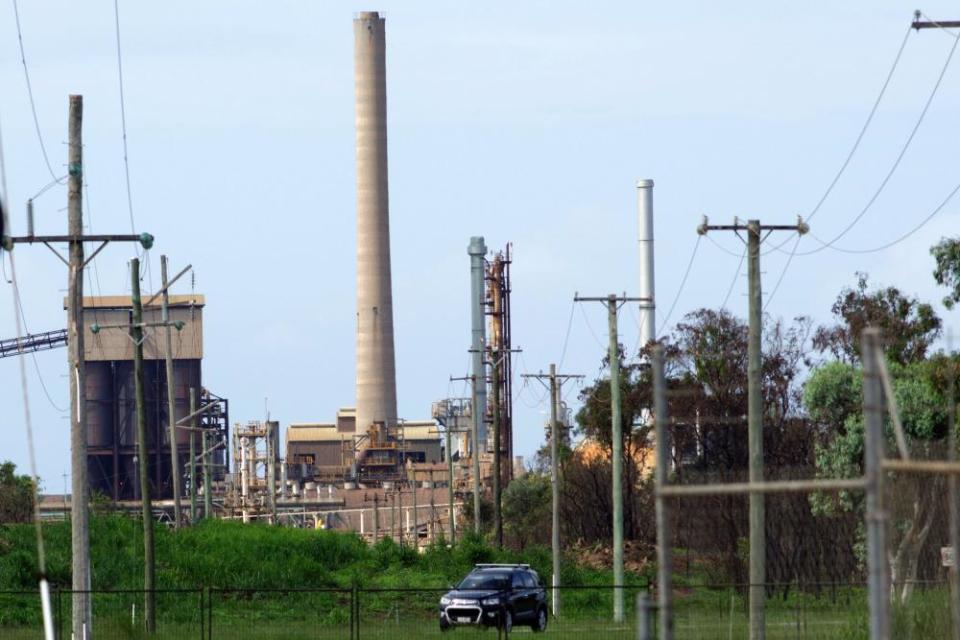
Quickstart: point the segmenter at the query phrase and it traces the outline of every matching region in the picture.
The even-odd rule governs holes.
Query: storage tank
[[[85,397],[87,422],[87,443],[89,448],[112,448],[114,443],[113,373],[112,364],[108,361],[86,363]]]

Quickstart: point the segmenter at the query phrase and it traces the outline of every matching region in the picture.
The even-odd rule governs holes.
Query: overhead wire
[[[21,61],[23,67],[25,80],[31,112],[39,144],[45,165],[55,183],[60,184],[64,183],[65,176],[58,178],[49,159],[42,133],[37,112],[28,65],[26,59],[18,4],[17,0],[12,0],[16,28]]]
[[[721,310],[725,309],[734,288],[740,276],[741,271],[747,252],[747,248],[745,245],[743,253],[740,255],[740,259],[732,281],[727,290],[727,292],[720,307]]]
[[[699,248],[701,239],[705,236],[698,234],[696,241],[679,287],[668,312],[660,326],[657,335],[661,334],[668,324],[687,282]]]
[[[46,572],[46,561],[44,541],[41,523],[39,478],[36,461],[29,397],[29,389],[24,356],[22,352],[18,358],[20,374],[28,455],[32,484],[31,488],[33,508],[33,516],[37,549],[37,563],[44,633],[45,640],[54,640],[54,631],[50,595]],[[21,324],[18,310],[22,312],[20,293],[13,253],[10,251],[11,279],[14,301],[14,315],[18,345],[22,339],[23,328]],[[2,129],[0,130],[0,196],[3,210],[8,210],[8,194],[5,157],[3,149]]]
[[[606,347],[602,341],[601,341],[593,327],[582,305],[578,305],[585,323],[591,335],[601,349],[605,349]]]
[[[793,259],[797,254],[796,251],[800,242],[802,235],[798,233],[796,236],[796,240],[793,249],[788,255],[786,262],[778,278],[774,287],[769,295],[766,299],[763,306],[763,311],[766,311],[773,298],[776,294],[790,266]]]
[[[575,311],[576,301],[574,300],[571,304],[570,314],[568,319],[568,323],[558,367],[561,371],[565,358],[570,338],[573,321]]]
[[[887,74],[879,92],[858,135],[843,162],[817,203],[805,218],[806,222],[812,221],[830,195],[851,162],[867,132],[882,101],[901,59],[912,30],[912,25],[907,28],[892,64]],[[766,252],[767,253],[779,250],[791,240],[788,238]]]
[[[837,247],[833,247],[834,250],[851,254],[865,254],[878,252],[889,248],[905,240],[921,229],[928,223],[950,202],[960,189],[960,183],[958,183],[949,193],[943,201],[929,214],[918,224],[904,234],[893,240],[878,246],[866,249],[849,249]]]
[[[116,46],[119,93],[124,170],[129,220],[132,233],[136,234],[136,227],[130,175],[125,97],[119,9],[119,0],[114,0],[114,7]],[[153,292],[152,269],[150,258],[150,253],[148,249],[141,251],[139,245],[135,245],[137,257],[146,256],[142,261],[140,278],[146,273],[150,291]]]
[[[960,38],[955,40],[943,65],[936,81],[909,135],[900,150],[893,164],[874,193],[860,212],[841,232],[828,241],[822,240],[812,233],[810,234],[821,246],[811,250],[799,253],[796,255],[811,255],[832,247],[839,240],[843,237],[862,219],[882,193],[899,166],[922,124],[940,87],[960,42]]]

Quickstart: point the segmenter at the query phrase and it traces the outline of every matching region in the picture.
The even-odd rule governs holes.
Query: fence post
[[[206,609],[207,621],[206,629],[207,633],[207,639],[212,640],[212,620],[213,600],[212,602],[213,591],[210,587],[206,587],[207,599],[207,605]]]
[[[868,553],[870,636],[872,640],[890,640],[890,620],[889,616],[890,594],[889,570],[886,558],[886,517],[883,501],[884,473],[882,467],[884,439],[883,432],[883,395],[878,368],[878,358],[884,357],[880,344],[880,332],[876,329],[867,327],[862,334],[864,440],[864,450],[866,486],[866,518]]]
[[[200,628],[200,636],[201,640],[206,640],[205,621],[205,591],[202,587],[198,589],[199,593],[199,606]]]
[[[650,624],[650,598],[644,589],[637,594],[636,603],[637,629],[637,640],[652,640]]]
[[[57,585],[57,620],[56,627],[58,640],[62,640],[63,636],[63,628],[62,605],[62,589],[60,585]]]

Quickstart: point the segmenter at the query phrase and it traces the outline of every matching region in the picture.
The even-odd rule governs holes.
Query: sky
[[[355,257],[355,182],[352,18],[357,11],[378,10],[386,17],[391,237],[399,415],[410,420],[428,417],[432,400],[462,394],[470,344],[468,240],[481,234],[493,250],[513,243],[513,331],[517,376],[560,365],[560,372],[598,377],[607,342],[605,310],[598,304],[573,306],[573,296],[637,292],[639,275],[635,181],[654,179],[658,334],[696,308],[720,306],[732,286],[728,309],[745,318],[745,270],[736,275],[742,246],[729,232],[697,242],[696,227],[704,214],[715,224],[756,217],[769,224],[788,224],[813,211],[853,146],[907,32],[915,5],[890,0],[846,2],[592,2],[382,2],[376,6],[351,2],[174,1],[160,3],[119,2],[133,227],[157,236],[143,289],[159,287],[159,255],[168,254],[173,272],[191,262],[198,292],[206,295],[204,385],[229,400],[232,422],[263,419],[266,410],[281,423],[330,420],[354,399]],[[55,172],[65,173],[68,94],[83,93],[88,232],[129,233],[131,225],[124,174],[114,3],[20,0],[20,18],[39,126]],[[956,40],[949,32],[911,32],[896,72],[856,154],[809,226],[819,239],[831,239],[852,222],[879,188],[912,131]],[[884,251],[854,255],[830,249],[794,257],[766,311],[775,316],[830,322],[830,304],[858,271],[934,303],[948,327],[957,327],[958,314],[942,308],[928,247],[958,231],[960,195],[917,232]],[[870,208],[836,246],[847,250],[880,247],[913,229],[956,188],[960,61],[953,62],[898,168]],[[13,232],[25,233],[24,202],[50,182],[31,114],[11,2],[0,7],[0,112]],[[39,470],[48,491],[59,492],[69,467],[66,351],[59,348],[26,360]],[[16,248],[16,262],[28,329],[36,333],[64,327],[65,268],[51,253],[36,245]],[[17,359],[0,359],[1,455],[27,470],[26,438]],[[515,451],[529,458],[542,442],[547,405],[541,386],[515,381]],[[131,246],[108,246],[88,275],[87,290],[109,295],[129,292],[127,267]],[[36,200],[37,233],[66,233],[66,189],[56,186]],[[783,274],[792,242],[762,257],[765,295]],[[16,337],[11,285],[0,282],[0,339]],[[637,312],[628,306],[620,315],[621,343],[636,348]],[[931,0],[922,10],[935,19],[960,19],[952,3]],[[564,397],[576,409],[577,386],[569,382]],[[799,243],[799,252],[819,247],[809,236]],[[173,291],[189,293],[188,280]]]

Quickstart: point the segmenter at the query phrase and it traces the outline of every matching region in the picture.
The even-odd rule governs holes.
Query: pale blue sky
[[[892,62],[916,6],[902,2],[551,2],[419,3],[211,2],[121,3],[130,163],[137,228],[154,233],[153,284],[159,280],[159,254],[169,254],[174,270],[189,261],[196,267],[198,292],[206,293],[204,382],[229,400],[234,421],[262,418],[265,399],[280,422],[329,419],[354,397],[354,262],[355,248],[352,14],[358,10],[381,10],[387,18],[390,187],[399,413],[409,419],[428,416],[431,401],[464,390],[447,376],[465,374],[469,336],[467,239],[483,234],[491,248],[514,242],[514,342],[525,350],[516,372],[544,369],[561,355],[573,294],[600,295],[637,289],[635,178],[655,179],[658,304],[662,319],[676,293],[704,212],[720,223],[737,216],[787,224],[814,207],[850,148]],[[86,167],[94,232],[126,232],[129,228],[122,164],[113,3],[19,0],[40,123],[55,166],[64,165],[68,93],[84,93]],[[929,31],[911,34],[898,72],[856,158],[811,226],[819,237],[830,238],[856,215],[881,181],[914,123],[954,40],[947,34]],[[951,68],[904,162],[875,206],[838,246],[862,249],[881,244],[915,226],[960,180],[956,159],[959,60]],[[880,254],[851,255],[828,251],[795,259],[769,311],[788,317],[805,313],[825,322],[835,294],[860,271],[936,302],[943,295],[933,284],[928,246],[957,230],[960,197],[915,236]],[[32,124],[10,6],[0,8],[0,105],[15,233],[23,233],[23,202],[48,181]],[[40,332],[65,326],[61,302],[67,274],[58,260],[38,246],[16,250],[29,329]],[[40,471],[51,491],[59,491],[68,462],[68,422],[45,400],[30,362],[32,408],[40,451]],[[674,315],[721,303],[739,262],[704,240]],[[563,372],[597,375],[605,338],[604,310],[595,304],[575,313]],[[27,467],[16,359],[0,360],[3,457]],[[516,450],[529,456],[542,441],[542,392],[516,382]],[[112,246],[97,260],[102,293],[125,292],[128,247]],[[65,190],[56,187],[37,202],[37,231],[58,234],[65,229]],[[54,402],[67,407],[65,349],[36,355]],[[15,336],[10,286],[0,285],[0,338]],[[956,5],[940,0],[920,7],[933,18],[960,18]],[[767,291],[781,272],[785,255],[764,257]],[[743,316],[745,279],[739,277],[729,307]],[[636,344],[635,316],[622,315],[623,342]],[[736,239],[718,234],[716,241],[740,252]],[[940,310],[954,326],[958,316]]]

